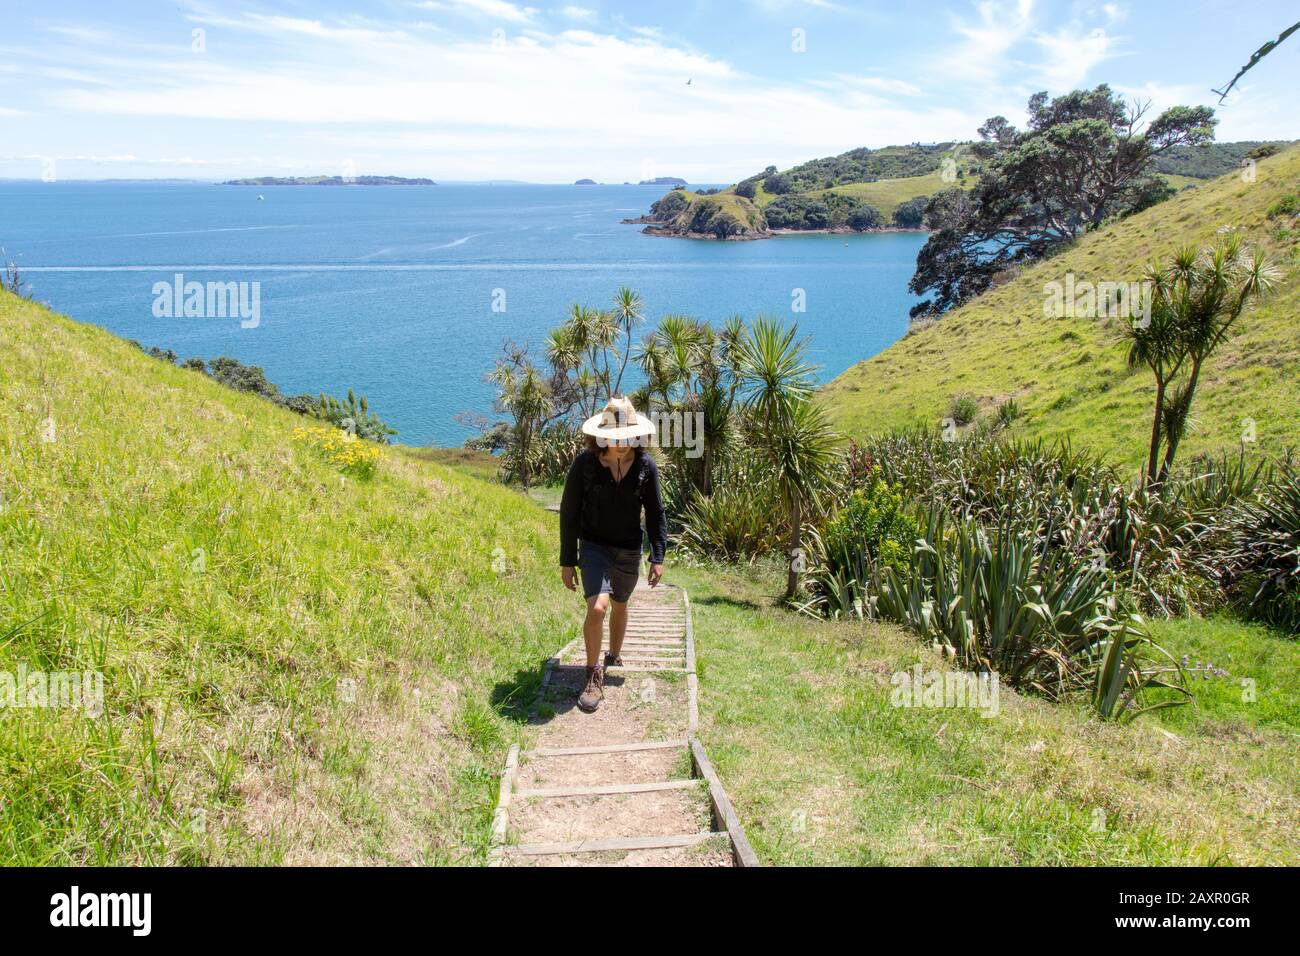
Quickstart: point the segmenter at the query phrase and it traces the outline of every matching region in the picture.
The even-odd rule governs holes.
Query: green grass
[[[1181,190],[1188,186],[1197,187],[1206,182],[1206,180],[1193,177],[1176,174],[1161,174],[1160,177],[1171,186],[1176,189]]]
[[[1300,647],[1264,629],[1223,621],[1162,622],[1156,634],[1170,645],[1230,670],[1232,678],[1197,684],[1197,706],[1160,712],[1123,726],[1097,722],[1082,703],[1053,704],[1000,688],[1000,713],[990,720],[969,709],[899,709],[891,706],[891,675],[920,663],[929,671],[947,666],[909,634],[888,625],[817,622],[772,606],[781,582],[757,570],[670,568],[670,578],[691,588],[701,683],[701,734],[751,840],[764,863],[793,865],[1048,865],[1297,864],[1300,852],[1292,836],[1300,822],[1300,718],[1297,714]],[[1257,704],[1241,703],[1238,683],[1243,677],[1257,680]]]
[[[891,221],[895,209],[904,202],[917,197],[929,197],[945,189],[959,186],[964,189],[972,189],[978,182],[980,178],[971,172],[971,162],[970,147],[962,145],[955,148],[952,152],[958,170],[965,172],[965,179],[945,183],[940,171],[921,176],[839,186],[807,193],[814,197],[828,193],[842,194],[864,201],[875,207],[882,215],[887,223]]]
[[[1149,433],[1153,390],[1148,372],[1127,370],[1123,350],[1117,343],[1119,321],[1044,317],[1045,284],[1073,272],[1079,281],[1136,281],[1147,260],[1168,257],[1180,244],[1212,244],[1222,226],[1241,230],[1250,241],[1267,245],[1285,274],[1281,286],[1242,318],[1238,332],[1207,365],[1192,412],[1193,423],[1182,454],[1238,447],[1246,418],[1255,421],[1255,452],[1275,453],[1300,444],[1300,339],[1295,322],[1300,309],[1300,257],[1295,236],[1280,236],[1277,221],[1267,219],[1268,208],[1300,185],[1300,149],[1293,148],[1258,163],[1256,183],[1246,184],[1235,175],[1210,181],[1127,220],[1090,233],[1057,257],[1026,269],[1010,281],[910,335],[877,356],[850,368],[822,390],[840,430],[853,437],[920,423],[937,426],[956,394],[972,393],[986,415],[1007,398],[1014,397],[1026,414],[1015,430],[1020,434],[1072,440],[1132,466],[1139,462]]]
[[[291,436],[302,418],[147,356],[121,339],[0,293],[0,640],[0,672],[98,669],[104,673],[105,715],[39,708],[0,710],[0,863],[473,863],[484,859],[502,749],[518,732],[510,702],[529,699],[539,661],[573,635],[573,598],[557,581],[554,519],[516,492],[389,448],[369,482],[344,476]]]
[[[829,193],[845,195],[864,201],[876,208],[882,215],[887,223],[891,221],[895,209],[903,203],[918,196],[926,197],[957,184],[944,182],[939,172],[923,176],[846,185],[810,192],[807,196],[816,197]]]
[[[435,463],[485,481],[494,481],[498,478],[501,460],[489,452],[453,447],[426,446],[417,448],[402,447],[400,452],[414,459]]]

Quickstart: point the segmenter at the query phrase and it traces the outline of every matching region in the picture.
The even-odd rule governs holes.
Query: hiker
[[[622,665],[620,653],[627,625],[627,602],[638,581],[643,535],[642,508],[650,544],[648,582],[653,589],[662,578],[667,529],[656,464],[647,450],[655,431],[652,421],[638,414],[632,402],[616,394],[600,413],[583,422],[585,448],[575,459],[567,475],[561,503],[561,537],[560,560],[563,584],[576,591],[575,569],[580,569],[587,611],[583,627],[586,651],[586,682],[576,704],[586,713],[594,712],[603,698],[604,668]],[[600,660],[604,619],[609,614],[609,652]]]

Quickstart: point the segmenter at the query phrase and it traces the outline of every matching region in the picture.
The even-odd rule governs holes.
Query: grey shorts
[[[579,564],[583,587],[584,596],[588,598],[604,593],[610,594],[613,600],[622,603],[626,603],[637,583],[640,567],[641,553],[640,549],[622,549],[598,544],[581,539],[579,550]]]

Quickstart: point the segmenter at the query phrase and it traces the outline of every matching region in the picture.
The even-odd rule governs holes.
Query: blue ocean
[[[528,345],[539,360],[545,335],[575,303],[605,307],[622,284],[639,291],[647,306],[647,330],[664,314],[682,313],[713,321],[769,314],[797,322],[825,381],[902,337],[914,299],[906,288],[925,236],[909,233],[789,236],[754,242],[715,242],[652,237],[619,220],[643,214],[664,188],[647,186],[443,185],[424,187],[242,187],[191,183],[0,182],[0,245],[5,260],[17,262],[35,298],[72,317],[187,358],[227,355],[258,366],[286,393],[357,390],[409,445],[460,445],[473,431],[456,419],[460,412],[491,413],[492,391],[484,379],[505,340]],[[259,320],[156,314],[154,285],[174,282],[178,272],[186,282],[259,283]]]

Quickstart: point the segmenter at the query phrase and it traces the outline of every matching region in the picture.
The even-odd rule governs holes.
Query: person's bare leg
[[[620,654],[625,635],[628,618],[628,606],[627,602],[612,601],[609,619],[609,654],[616,659]]]
[[[593,667],[600,663],[600,657],[603,639],[604,621],[610,602],[610,594],[603,593],[587,599],[588,608],[583,627],[587,667]],[[624,626],[626,622],[626,605],[624,605]],[[622,637],[621,631],[619,637],[621,643]],[[611,629],[614,624],[611,618]]]

